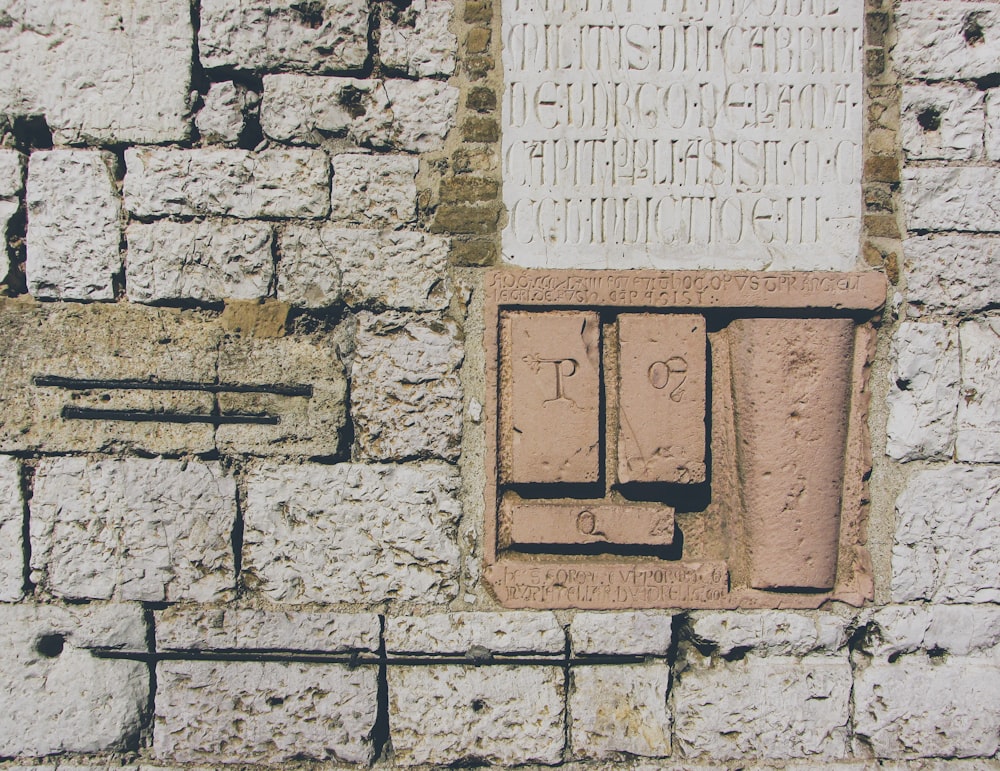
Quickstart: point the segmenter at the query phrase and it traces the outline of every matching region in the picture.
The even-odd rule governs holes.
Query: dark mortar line
[[[140,744],[151,744],[155,720],[155,706],[157,690],[157,669],[155,661],[148,661],[149,688],[146,717],[139,729]],[[144,611],[144,617],[147,628],[147,645],[150,651],[154,651],[156,647],[156,635],[154,611],[147,607]],[[144,737],[148,741],[141,741]]]
[[[209,424],[213,425],[236,424],[275,425],[280,423],[280,417],[267,414],[251,414],[235,413],[212,415],[189,413],[167,413],[137,410],[112,410],[76,407],[67,405],[61,410],[61,417],[68,420],[97,420],[131,422],[145,422],[191,424]]]
[[[233,567],[234,589],[237,597],[242,596],[244,587],[242,571],[243,563],[243,550],[245,522],[243,511],[243,497],[244,493],[241,469],[233,469],[233,475],[236,486],[234,522],[231,532],[231,545],[233,550],[234,560]]]
[[[390,740],[391,736],[390,723],[388,674],[385,634],[386,616],[379,614],[379,647],[378,656],[381,660],[378,671],[376,700],[377,706],[376,719],[372,729],[373,763],[383,759],[390,747]]]
[[[264,393],[285,396],[298,396],[313,397],[313,385],[272,383],[250,384],[224,383],[200,381],[123,379],[77,378],[48,375],[37,375],[32,378],[32,382],[35,386],[79,390],[139,390],[162,391],[193,391],[213,393]]]
[[[20,464],[20,486],[22,494],[22,593],[29,598],[33,595],[35,587],[31,580],[31,555],[30,520],[30,502],[33,492],[33,482],[35,467],[24,463]]]

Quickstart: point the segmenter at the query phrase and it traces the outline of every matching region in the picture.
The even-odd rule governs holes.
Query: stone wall
[[[276,766],[564,765],[575,768],[1000,769],[1000,439],[1000,202],[1000,4],[949,0],[871,1],[866,12],[864,226],[859,266],[886,272],[892,284],[873,369],[869,531],[876,600],[858,608],[834,602],[816,611],[506,611],[482,585],[484,378],[482,268],[498,263],[501,227],[499,5],[487,0],[58,0],[0,3],[0,230],[6,235],[0,338],[0,765],[54,768]]]

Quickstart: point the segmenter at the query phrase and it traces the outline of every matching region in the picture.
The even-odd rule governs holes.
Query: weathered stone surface
[[[154,143],[184,140],[190,133],[187,119],[193,35],[188,0],[138,0],[123,7],[98,0],[51,0],[43,3],[5,2],[4,23],[0,30],[0,115],[43,115],[57,143]]]
[[[435,457],[456,461],[460,452],[462,393],[459,370],[464,354],[456,326],[450,319],[426,319],[397,313],[373,314],[365,312],[359,314],[357,344],[352,373],[351,412],[354,423],[357,457],[366,460],[401,460],[417,457]]]
[[[671,751],[671,720],[666,701],[671,676],[670,667],[665,661],[635,665],[577,666],[571,670],[571,691],[569,700],[571,745],[574,756],[604,760],[619,757],[624,754],[642,757],[667,757]]]
[[[29,165],[26,198],[28,216],[26,268],[29,290],[35,297],[51,299],[86,300],[112,300],[115,295],[113,279],[121,270],[121,203],[111,169],[117,161],[111,153],[91,150],[55,150],[33,152]]]
[[[537,547],[543,544],[562,546],[589,546],[599,543],[615,544],[621,546],[669,546],[674,542],[675,518],[673,508],[664,505],[606,504],[593,505],[592,501],[583,501],[552,504],[513,500],[504,502],[501,513],[506,538],[512,546],[523,545]]]
[[[814,763],[846,758],[848,750],[849,701],[852,682],[851,666],[846,656],[812,655],[800,659],[780,656],[761,658],[750,654],[736,662],[710,664],[699,660],[696,654],[689,654],[689,667],[674,686],[675,736],[680,749],[687,758],[710,758],[716,762],[729,760],[810,758]]]
[[[531,667],[498,665],[479,668],[470,666],[443,665],[420,667],[392,667],[388,668],[390,731],[396,762],[406,766],[423,764],[450,765],[471,761],[500,764],[559,763],[564,745],[564,675],[560,667]]]
[[[457,37],[448,29],[454,10],[453,0],[416,0],[398,15],[396,19],[383,19],[379,32],[379,54],[383,65],[417,77],[454,74],[455,68],[455,56],[457,48]]]
[[[369,23],[369,8],[366,0],[321,0],[311,3],[302,3],[291,0],[203,0],[201,7],[201,25],[198,38],[200,58],[203,66],[322,73],[359,69],[364,66],[368,56],[367,40]]]
[[[364,465],[346,464],[331,465],[260,466],[249,473],[245,517],[243,568],[247,582],[272,600],[288,603],[321,602],[377,603],[389,600],[433,603],[451,600],[457,592],[459,557],[456,531],[461,512],[457,495],[460,481],[456,469],[446,464]]]
[[[217,427],[215,438],[219,450],[260,455],[286,455],[303,457],[336,455],[340,449],[346,418],[347,383],[333,334],[320,334],[262,338],[245,335],[226,335],[219,349],[218,375],[221,382],[244,384],[272,384],[311,387],[311,396],[287,395],[276,393],[220,393],[216,399],[223,414],[230,413],[274,416],[280,420],[275,424],[224,424]]]
[[[908,158],[919,160],[939,159],[954,160],[967,160],[981,157],[983,148],[983,131],[985,118],[984,99],[981,91],[962,85],[907,85],[903,87],[901,127],[903,151]]]
[[[868,619],[875,626],[869,637],[874,655],[886,658],[917,651],[941,651],[961,655],[994,649],[1000,644],[1000,607],[988,605],[907,605],[883,607],[873,612]]]
[[[787,656],[802,656],[815,651],[836,651],[846,645],[849,632],[847,619],[831,614],[773,610],[760,611],[747,611],[739,614],[711,612],[693,613],[692,633],[695,638],[714,647],[723,656],[739,650],[752,649],[757,655],[772,654]]]
[[[448,84],[432,80],[411,80],[392,79],[384,81],[384,88],[395,119],[386,144],[408,152],[423,153],[441,149],[448,133],[454,125],[459,95],[458,89]]]
[[[610,613],[587,612],[579,613],[573,618],[569,628],[572,651],[576,655],[666,655],[672,640],[672,615],[656,611],[626,611]]]
[[[7,452],[38,450],[49,452],[105,452],[138,451],[155,454],[208,452],[214,448],[214,431],[211,423],[134,422],[99,419],[69,419],[62,416],[65,407],[95,409],[211,415],[214,401],[211,394],[197,391],[160,391],[106,388],[64,388],[36,385],[34,378],[44,376],[105,380],[132,379],[143,382],[152,380],[215,382],[221,330],[192,313],[125,303],[87,305],[6,300],[0,302],[0,380],[0,450]]]
[[[994,756],[1000,743],[1000,708],[994,695],[1000,690],[1000,669],[995,662],[974,657],[949,657],[943,660],[933,660],[924,655],[910,655],[891,663],[881,660],[874,661],[856,676],[854,691],[854,721],[856,733],[870,743],[877,757],[897,758]]]
[[[378,616],[370,613],[342,613],[226,608],[197,609],[172,608],[155,613],[156,645],[159,650],[277,650],[335,653],[354,651],[377,652],[379,647],[380,623]]]
[[[20,208],[19,197],[24,187],[24,176],[26,164],[25,156],[13,150],[0,150],[0,243],[4,243],[7,235],[9,222]],[[6,260],[0,260],[0,272],[6,273],[7,268]],[[1,281],[6,276],[0,276]]]
[[[373,755],[372,734],[377,712],[377,668],[293,663],[165,661],[158,663],[153,748],[155,757],[181,762],[239,763],[251,758],[260,763],[280,763],[295,760],[333,760],[349,763],[369,763]]]
[[[232,81],[226,81],[211,84],[207,93],[203,98],[203,106],[195,118],[195,124],[202,139],[207,142],[235,145],[246,127],[246,113],[259,103],[259,95]]]
[[[216,462],[179,461],[159,459],[115,459],[93,460],[82,457],[59,457],[40,460],[35,479],[30,518],[32,579],[54,594],[71,599],[116,599],[154,601],[211,601],[227,599],[235,588],[234,561],[231,538],[236,515],[236,484]]]
[[[0,757],[48,755],[63,752],[98,752],[122,749],[133,742],[141,727],[149,694],[149,670],[143,662],[95,658],[86,648],[107,647],[141,651],[146,649],[146,630],[140,605],[92,605],[71,607],[27,604],[0,606],[0,684],[5,706],[0,712]]]
[[[1000,96],[994,91],[987,91],[985,101],[985,109],[986,127],[984,140],[986,155],[989,160],[1000,160]]]
[[[346,228],[326,224],[318,228],[305,225],[290,225],[283,231],[280,242],[282,258],[278,268],[278,298],[295,305],[306,307],[326,307],[342,299],[352,307],[376,306],[419,311],[444,310],[452,297],[446,274],[449,244],[446,238],[415,231],[382,231]]]
[[[1000,52],[1000,40],[993,32],[1000,27],[1000,11],[990,2],[941,2],[937,0],[920,0],[900,4],[896,12],[896,25],[897,39],[893,54],[893,61],[899,73],[904,77],[934,80],[971,79],[985,76],[996,72],[996,62]]]
[[[945,312],[956,314],[974,312],[995,304],[1000,304],[1000,287],[994,278],[1000,270],[1000,238],[992,236],[952,235],[931,235],[909,238],[906,242],[904,266],[906,274],[909,314]]]
[[[1000,462],[1000,395],[997,385],[1000,380],[1000,318],[993,317],[977,321],[970,321],[962,324],[959,331],[961,346],[961,398],[958,403],[956,459],[960,461],[985,462]]]
[[[1000,178],[991,167],[910,167],[903,171],[903,202],[907,217],[907,227],[911,230],[953,230],[977,232],[1000,232]]]
[[[330,219],[339,223],[377,228],[394,227],[413,222],[416,216],[416,192],[415,178],[418,168],[418,158],[402,155],[370,155],[355,153],[343,153],[332,157],[333,176]]]
[[[386,651],[392,653],[464,654],[473,649],[483,649],[494,654],[562,654],[565,650],[565,634],[554,614],[547,612],[511,612],[497,613],[475,612],[457,612],[422,616],[414,615],[387,617],[385,629]]]
[[[897,522],[892,561],[892,597],[895,602],[922,600],[934,602],[1000,602],[1000,577],[995,569],[1000,556],[1000,473],[996,467],[977,467],[951,465],[917,472],[896,502]]]
[[[266,296],[273,278],[272,229],[265,223],[222,223],[210,220],[186,223],[163,220],[147,224],[135,222],[126,229],[129,248],[126,260],[126,284],[128,300],[135,302],[150,302],[191,299],[208,302],[219,301],[227,298],[250,299]]]
[[[142,217],[167,216],[225,215],[242,218],[275,217],[318,218],[329,213],[329,162],[324,152],[305,149],[272,149],[256,152],[234,149],[209,149],[129,148],[125,153],[127,172],[124,185],[126,206],[132,214]]]
[[[24,557],[22,533],[25,515],[23,494],[21,484],[21,469],[17,460],[9,456],[0,456],[0,602],[16,602],[22,598],[24,583]]]
[[[957,330],[944,324],[928,322],[903,322],[898,329],[891,348],[892,369],[890,375],[891,389],[887,398],[889,410],[886,453],[895,460],[937,459],[950,457],[955,439],[955,420],[959,394],[959,351]]]

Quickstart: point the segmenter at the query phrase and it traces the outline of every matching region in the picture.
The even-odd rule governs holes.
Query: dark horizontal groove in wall
[[[197,391],[213,393],[264,393],[285,396],[298,396],[313,397],[313,389],[311,385],[288,384],[234,384],[191,381],[120,379],[96,379],[72,378],[57,376],[34,376],[33,383],[37,386],[84,390],[91,389],[118,390],[187,391]]]
[[[132,410],[110,410],[64,406],[61,413],[62,417],[68,419],[122,421],[129,422],[151,422],[193,424],[210,424],[215,425],[238,424],[277,425],[280,421],[279,416],[234,413],[230,414],[214,415],[183,413],[168,413]]]

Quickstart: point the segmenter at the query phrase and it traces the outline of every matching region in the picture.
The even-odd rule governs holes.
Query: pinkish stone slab
[[[583,502],[560,504],[515,503],[508,508],[511,545],[553,544],[568,545],[596,544],[643,545],[663,546],[672,544],[674,532],[674,510],[664,506],[592,505]]]

